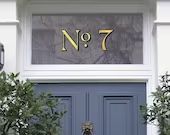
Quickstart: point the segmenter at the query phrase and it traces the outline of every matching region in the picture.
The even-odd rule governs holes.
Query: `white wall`
[[[3,45],[4,43],[5,55],[5,61],[4,70],[8,72],[16,72],[16,57],[17,35],[17,24],[18,22],[16,18],[17,18],[16,13],[16,0],[0,0],[0,41]]]
[[[170,73],[170,1],[166,0],[161,0],[157,2],[157,20],[155,21],[157,30],[157,38],[158,62],[158,73],[159,75],[163,74],[167,71],[169,71]]]

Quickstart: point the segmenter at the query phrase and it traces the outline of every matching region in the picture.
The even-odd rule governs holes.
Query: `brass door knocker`
[[[93,123],[89,121],[88,121],[84,123],[83,122],[82,129],[82,135],[93,135]]]

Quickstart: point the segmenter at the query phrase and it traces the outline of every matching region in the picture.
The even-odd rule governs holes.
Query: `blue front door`
[[[61,103],[62,109],[66,110],[67,112],[64,117],[62,124],[63,129],[62,132],[63,135],[82,135],[82,124],[87,121],[93,122],[93,135],[146,135],[146,127],[143,123],[140,113],[139,106],[145,104],[146,100],[146,87],[145,83],[107,83],[97,84],[99,83],[91,84],[79,84],[73,83],[75,84],[37,84],[35,89],[39,92],[46,91],[51,93],[55,96],[61,99]]]

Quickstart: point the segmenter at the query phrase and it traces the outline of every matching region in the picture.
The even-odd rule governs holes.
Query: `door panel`
[[[139,106],[145,104],[146,98],[145,99],[146,94],[145,87],[146,89],[145,83],[105,83],[99,84],[94,84],[36,84],[36,91],[39,92],[46,91],[51,93],[55,96],[61,99],[61,110],[65,109],[67,112],[62,122],[63,132],[62,130],[62,135],[82,135],[81,125],[86,121],[92,121],[94,128],[94,135],[146,135],[146,126],[142,122],[140,117]]]
[[[133,113],[132,109],[133,111],[132,97],[104,97],[104,123],[103,127],[104,135],[112,135],[113,133],[119,135],[132,135],[132,125],[133,117],[132,119]],[[107,128],[108,127],[110,128]]]
[[[146,104],[145,103],[146,99],[145,90],[145,84],[138,84],[122,83],[118,84],[100,85],[92,90],[90,94],[90,106],[89,117],[90,121],[94,122],[95,123],[94,132],[95,135],[146,135],[146,128],[144,124],[141,122],[142,118],[140,118],[140,111],[139,109],[140,105]]]
[[[62,135],[66,135],[70,134],[70,131],[72,131],[72,126],[71,126],[73,121],[72,118],[72,97],[61,97],[57,96],[56,99],[57,97],[60,101],[59,107],[58,109],[62,111],[67,111],[67,114],[66,112],[61,122],[61,126],[64,127],[65,130],[62,130]]]
[[[82,134],[81,130],[81,126],[84,121],[86,121],[85,117],[86,115],[85,105],[86,101],[85,92],[79,89],[77,85],[65,84],[38,84],[35,86],[36,92],[36,93],[47,92],[52,93],[55,97],[60,99],[60,104],[59,108],[62,110],[63,110],[67,111],[61,123],[62,123],[62,135],[80,135]]]

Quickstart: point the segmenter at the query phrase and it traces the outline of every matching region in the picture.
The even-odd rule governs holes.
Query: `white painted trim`
[[[133,64],[129,65],[125,64],[108,64],[110,65],[104,64],[95,64],[91,65],[85,64],[73,64],[67,65],[69,64],[59,65],[36,65],[26,64],[25,62],[24,70],[27,71],[49,71],[50,68],[50,71],[88,71],[86,70],[91,71],[150,71],[152,70],[150,66],[146,65],[138,64],[140,65]]]
[[[79,3],[84,4],[144,4],[144,0],[124,0],[126,1],[114,0],[115,1],[111,0],[107,0],[103,1],[99,0],[94,1],[88,0],[81,0],[83,1],[77,0],[70,0],[72,1],[68,0],[56,0],[58,1],[54,0],[30,0],[30,3],[33,4],[50,4],[48,3],[53,4],[75,4]]]
[[[161,20],[156,20],[153,22],[157,25],[170,25],[170,20],[163,21]]]
[[[0,20],[0,25],[15,25],[19,24],[19,20],[9,20],[3,19],[5,20]]]
[[[154,41],[153,43],[154,38],[152,36],[153,22],[153,18],[149,17],[151,16],[149,9],[145,8],[143,4],[108,4],[102,3],[92,4],[88,4],[88,1],[84,6],[84,3],[77,2],[70,4],[53,2],[51,3],[46,1],[42,2],[42,1],[37,0],[31,3],[31,5],[27,6],[26,11],[22,16],[21,21],[22,35],[20,44],[19,53],[20,59],[18,64],[19,66],[18,71],[21,72],[21,79],[29,79],[34,82],[55,83],[66,83],[64,82],[70,83],[81,82],[85,83],[104,82],[145,82],[147,86],[146,85],[147,95],[147,102],[149,105],[152,101],[150,96],[155,89],[157,78],[156,80],[157,74],[157,68],[155,55],[156,49]],[[143,13],[144,15],[144,60],[144,65],[125,65],[127,64],[119,65],[31,65],[30,60],[30,54],[27,50],[31,50],[30,46],[31,36],[30,38],[31,28],[31,12],[39,14],[44,13],[105,13]],[[157,135],[155,128],[151,125],[147,125],[147,135]]]
[[[31,76],[25,75],[27,76],[23,76],[22,75],[23,79],[28,79],[32,81],[32,82],[45,83],[77,83],[75,82],[82,83],[98,83],[103,82],[107,83],[108,81],[108,83],[121,82],[143,82],[147,83],[148,81],[151,77],[152,76],[125,76],[127,77],[123,76],[122,77],[120,76],[100,76],[102,75],[98,76],[71,76],[73,77],[63,76],[64,75],[60,76],[56,77],[57,76],[50,76],[50,79],[49,76]],[[147,91],[151,90],[149,89],[151,88],[147,89]]]
[[[152,53],[151,52],[151,35],[149,34],[152,29],[149,23],[150,23],[148,11],[143,5],[139,4],[138,5],[134,4],[130,5],[122,4],[123,5],[118,4],[114,5],[110,4],[104,4],[102,5],[98,4],[92,5],[90,4],[85,6],[81,4],[66,4],[68,5],[60,4],[45,4],[40,3],[38,4],[32,4],[27,6],[25,14],[23,16],[22,21],[24,22],[22,25],[22,30],[23,32],[22,37],[20,59],[19,71],[24,78],[28,78],[32,80],[48,80],[53,81],[65,80],[69,81],[74,80],[84,80],[82,79],[91,80],[97,80],[95,79],[108,80],[109,78],[112,80],[122,80],[120,81],[134,80],[138,81],[143,80],[148,80],[148,76],[152,76],[152,72],[153,68],[151,58]],[[46,13],[50,14],[51,13],[89,13],[103,13],[103,11],[106,13],[143,13],[144,15],[144,44],[144,64],[134,65],[119,64],[107,65],[49,65],[31,65],[31,53],[27,50],[31,50],[31,39],[30,35],[31,31],[31,19],[32,13],[39,14]],[[88,6],[88,11],[86,7],[86,6]],[[81,8],[81,12],[80,11]]]
[[[30,13],[40,14],[44,13],[48,14],[52,13],[53,15],[54,13],[58,14],[62,13],[60,14],[70,13],[68,14],[75,13],[142,13],[144,10],[144,6],[141,4],[130,4],[132,5],[126,4],[94,4],[96,5],[90,4],[83,4],[77,3],[75,4],[33,4],[28,6]],[[88,11],[87,9],[88,6]]]
[[[77,5],[71,4],[64,5],[64,4],[52,4],[47,5],[43,4],[34,4],[36,5],[31,5],[26,8],[30,9],[28,10],[25,18],[26,26],[23,27],[25,34],[24,41],[26,41],[23,50],[27,50],[28,51],[23,52],[25,55],[22,57],[24,58],[23,63],[24,67],[24,71],[71,71],[96,71],[94,70],[103,71],[117,71],[121,70],[121,71],[125,70],[130,71],[143,71],[147,70],[147,71],[151,70],[150,64],[151,62],[150,49],[151,51],[150,43],[148,42],[150,39],[150,35],[148,35],[149,31],[150,31],[148,22],[148,17],[147,13],[146,13],[143,5],[114,5],[109,4],[108,6],[107,4],[101,5],[88,5],[88,11],[84,5],[78,4]],[[101,11],[107,13],[143,13],[144,17],[143,22],[144,20],[144,48],[143,52],[145,52],[143,56],[144,56],[144,64],[134,65],[128,65],[124,64],[122,65],[118,64],[108,65],[59,65],[31,65],[31,54],[28,50],[31,50],[31,45],[30,47],[31,41],[31,35],[30,37],[31,29],[31,19],[32,13],[35,14],[39,14],[48,13],[46,14],[54,13],[101,13]],[[80,11],[81,8],[81,12]]]

